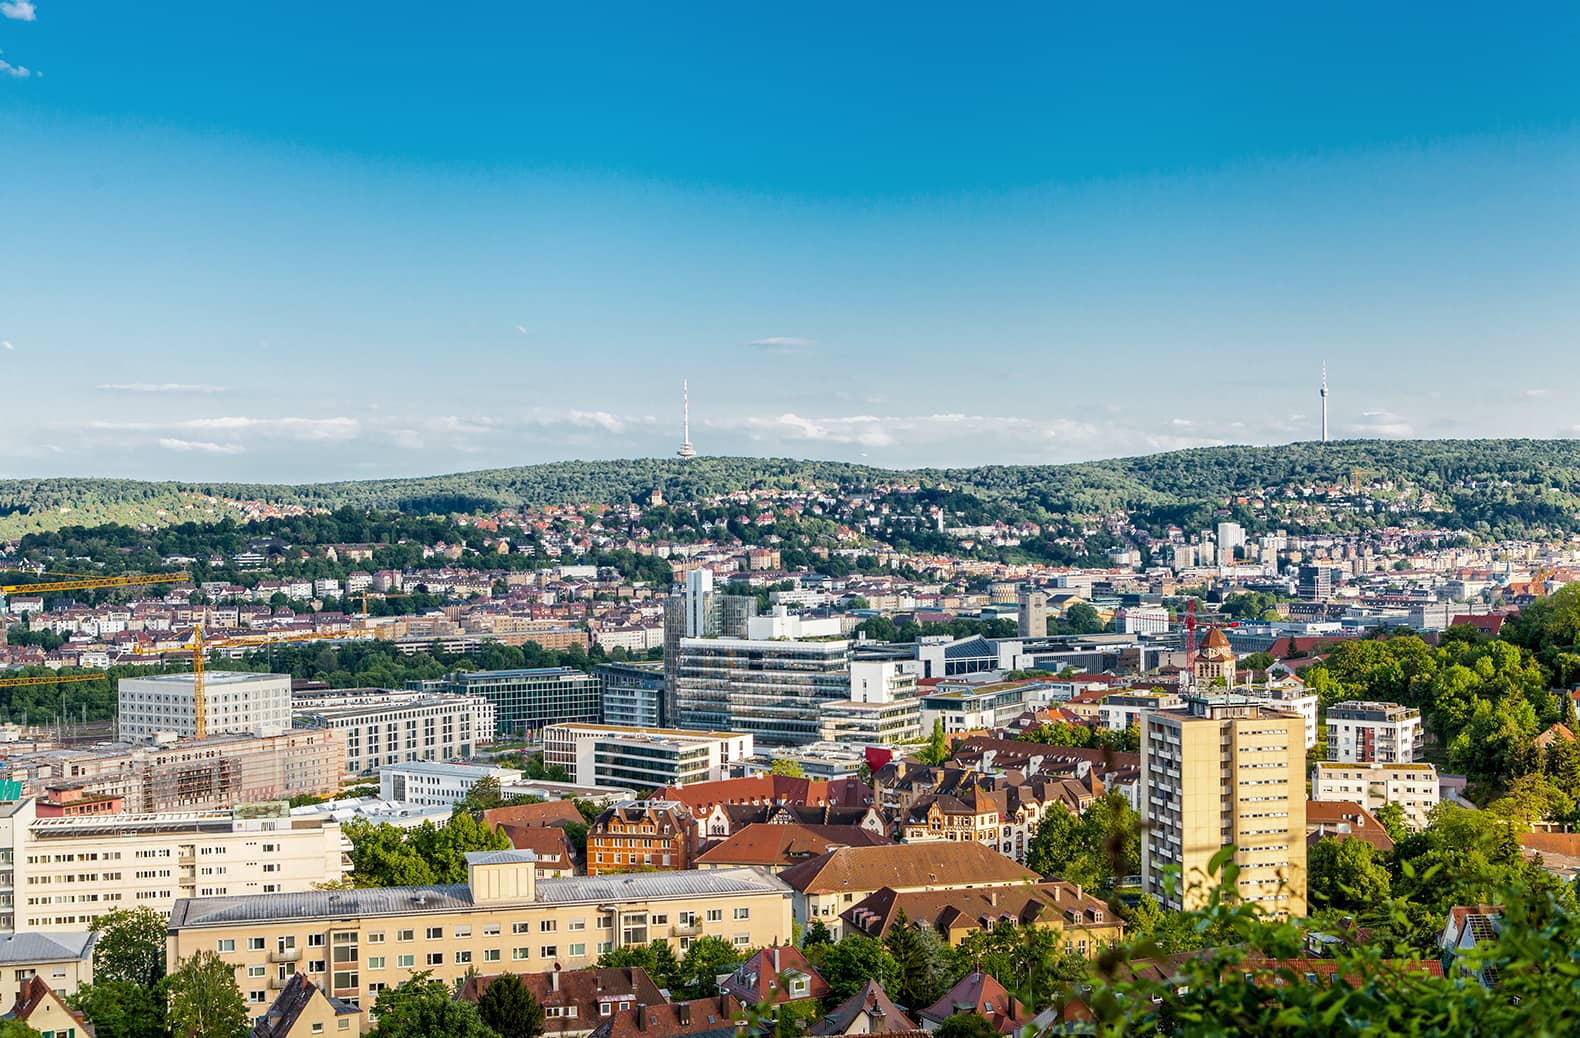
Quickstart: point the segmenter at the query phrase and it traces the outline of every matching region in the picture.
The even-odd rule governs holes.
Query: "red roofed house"
[[[720,993],[761,1009],[782,1004],[822,998],[829,993],[829,985],[808,962],[799,949],[786,945],[762,949],[735,970],[720,986]]]
[[[917,1013],[917,1018],[926,1032],[934,1032],[950,1017],[960,1012],[983,1017],[1001,1034],[1015,1033],[1031,1021],[1025,1007],[1006,992],[1002,985],[989,975],[976,971],[967,975],[935,1003]]]
[[[59,995],[55,993],[43,979],[35,975],[22,980],[17,1000],[3,1018],[17,1021],[46,1034],[52,1034],[54,1038],[93,1038],[94,1029],[85,1016],[70,1009]]]

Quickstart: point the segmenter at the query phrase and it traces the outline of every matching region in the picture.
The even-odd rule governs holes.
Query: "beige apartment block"
[[[114,909],[148,907],[167,915],[180,897],[250,894],[292,894],[342,879],[348,870],[339,823],[328,819],[292,819],[284,802],[220,812],[36,818],[32,797],[0,806],[0,929],[36,931],[84,930],[99,916]]]
[[[584,969],[613,948],[664,941],[681,954],[700,936],[717,936],[744,950],[792,940],[791,888],[762,870],[750,868],[540,879],[531,852],[499,851],[467,854],[467,884],[312,892],[284,895],[183,899],[171,915],[166,957],[170,967],[202,950],[214,951],[236,967],[237,984],[254,1012],[261,1012],[299,971],[331,995],[368,1009],[381,991],[422,970],[451,985],[475,971],[484,974]]]
[[[1142,847],[1143,887],[1170,907],[1198,907],[1221,876],[1209,875],[1209,863],[1224,847],[1234,847],[1232,860],[1239,870],[1234,890],[1241,901],[1254,904],[1276,917],[1306,915],[1305,844],[1305,762],[1303,717],[1249,697],[1219,694],[1187,697],[1183,707],[1147,713],[1142,724],[1140,807],[1146,827]]]

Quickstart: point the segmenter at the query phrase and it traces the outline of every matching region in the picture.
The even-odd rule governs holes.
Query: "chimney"
[[[998,894],[996,889],[989,891],[989,896],[990,906],[997,907],[998,902],[997,898]]]
[[[1082,888],[1080,884],[1074,884],[1074,889],[1075,897],[1078,901],[1082,896]]]
[[[552,992],[558,992],[558,982],[559,972],[557,968],[549,972],[549,990]]]
[[[676,1021],[678,1025],[684,1027],[689,1026],[690,1022],[690,1005],[686,1002],[676,1003]]]

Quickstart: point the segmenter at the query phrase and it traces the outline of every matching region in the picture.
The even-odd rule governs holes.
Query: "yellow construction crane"
[[[261,647],[279,643],[316,640],[345,640],[352,636],[344,633],[294,632],[252,635],[241,635],[212,639],[205,638],[202,625],[196,624],[187,642],[183,645],[154,649],[136,645],[132,651],[134,655],[161,656],[174,652],[191,653],[194,696],[194,734],[196,739],[205,739],[207,734],[204,678],[207,652],[212,649],[240,647]]]
[[[105,588],[142,586],[158,584],[179,583],[188,579],[188,574],[184,572],[135,575],[114,577],[59,574],[38,574],[42,578],[48,578],[34,583],[10,584],[0,585],[0,596],[22,593],[36,594]]]
[[[369,592],[365,589],[360,593],[362,609],[362,629],[365,633],[369,628],[369,612],[368,608]],[[384,599],[410,597],[407,593],[393,592],[374,592]]]
[[[89,674],[49,675],[0,679],[0,688],[7,688],[80,682],[105,679],[107,675],[103,671]]]

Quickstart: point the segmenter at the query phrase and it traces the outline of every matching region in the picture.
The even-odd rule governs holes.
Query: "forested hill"
[[[151,482],[105,479],[0,480],[0,538],[67,526],[113,522],[161,524],[242,516],[241,501],[325,509],[346,505],[418,513],[474,512],[529,505],[583,502],[627,502],[660,486],[670,500],[690,500],[739,489],[820,485],[853,491],[893,483],[957,490],[1022,515],[1039,516],[1103,513],[1119,509],[1166,511],[1219,501],[1236,494],[1358,482],[1404,488],[1446,514],[1445,525],[1470,527],[1514,513],[1519,525],[1572,529],[1580,512],[1580,440],[1392,440],[1294,444],[1272,447],[1215,447],[1067,465],[888,470],[837,462],[719,457],[564,462],[427,477],[295,485]]]

